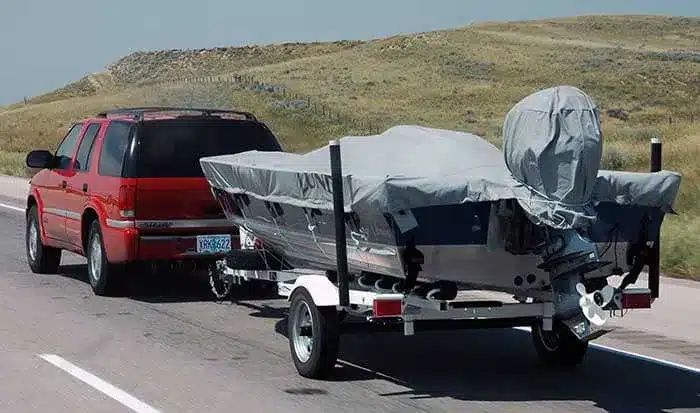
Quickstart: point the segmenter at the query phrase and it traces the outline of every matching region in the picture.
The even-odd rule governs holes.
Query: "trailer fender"
[[[302,275],[297,278],[291,290],[287,300],[290,301],[292,296],[297,289],[303,287],[309,292],[314,303],[317,307],[334,306],[339,305],[339,297],[337,287],[324,275]]]

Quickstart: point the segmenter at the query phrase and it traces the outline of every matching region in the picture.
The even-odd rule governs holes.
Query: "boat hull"
[[[493,202],[473,202],[463,204],[418,208],[411,211],[418,225],[411,233],[417,249],[422,252],[425,261],[418,279],[451,281],[464,285],[511,292],[543,288],[550,285],[550,274],[537,267],[543,260],[538,254],[514,254],[501,248],[494,248],[488,244],[491,209],[497,205]],[[335,229],[332,211],[310,210],[290,205],[275,204],[248,197],[235,197],[223,190],[215,189],[215,193],[232,224],[241,226],[262,240],[267,248],[296,268],[311,268],[334,271],[336,267]],[[368,272],[404,279],[404,273],[401,255],[407,240],[390,214],[364,213],[346,220],[348,269],[352,273]],[[631,265],[627,259],[628,246],[639,241],[641,222],[645,216],[650,218],[646,240],[652,241],[659,230],[664,214],[657,208],[604,203],[597,206],[598,218],[591,227],[583,231],[585,237],[595,243],[602,261],[610,261],[609,265],[588,273],[586,277],[603,277],[611,275],[613,267],[627,273]]]

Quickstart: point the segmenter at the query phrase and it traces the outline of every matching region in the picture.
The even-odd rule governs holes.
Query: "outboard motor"
[[[590,323],[583,315],[579,302],[582,290],[587,294],[583,274],[609,264],[601,261],[595,244],[584,236],[581,230],[595,219],[595,211],[591,199],[602,156],[602,136],[600,128],[599,108],[584,92],[572,86],[560,86],[540,91],[528,96],[515,105],[506,116],[504,124],[504,144],[503,148],[506,164],[513,177],[537,196],[516,200],[528,219],[543,231],[544,239],[535,252],[544,259],[540,267],[549,272],[555,307],[555,317],[562,321],[581,339],[588,337],[592,334]]]

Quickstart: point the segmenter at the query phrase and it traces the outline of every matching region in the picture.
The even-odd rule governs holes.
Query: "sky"
[[[461,27],[477,22],[492,21],[524,20],[587,14],[650,14],[700,16],[700,0],[597,0],[575,1],[547,0],[489,0],[485,1],[461,0],[352,0],[200,0],[188,2],[181,0],[127,0],[109,1],[81,0],[0,0],[0,106],[53,90],[90,73],[101,71],[105,66],[134,51],[179,48],[199,48],[299,41],[316,41],[378,38],[395,34]]]

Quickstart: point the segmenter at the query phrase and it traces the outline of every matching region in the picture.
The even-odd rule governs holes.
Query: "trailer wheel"
[[[541,361],[546,367],[550,367],[570,370],[575,368],[582,362],[588,347],[588,342],[579,340],[569,329],[566,325],[554,319],[552,331],[544,331],[541,322],[535,323],[532,327],[532,336],[535,348]]]
[[[290,347],[294,364],[299,374],[304,377],[315,379],[322,379],[327,377],[334,367],[338,356],[339,340],[339,321],[336,307],[316,307],[310,294],[305,288],[301,287],[292,293],[288,323],[288,331]]]

